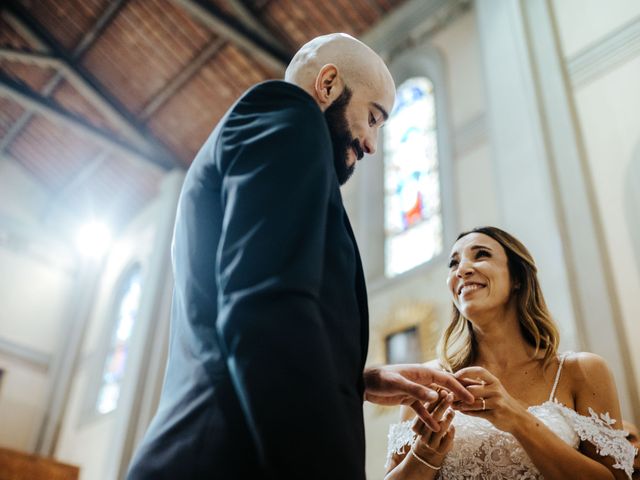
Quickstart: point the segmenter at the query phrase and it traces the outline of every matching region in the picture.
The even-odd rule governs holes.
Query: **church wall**
[[[158,202],[154,201],[146,207],[118,239],[114,243],[105,261],[78,361],[55,454],[60,461],[81,466],[81,480],[102,480],[111,467],[113,446],[118,434],[118,418],[123,412],[119,407],[107,414],[100,414],[95,411],[95,402],[106,354],[115,320],[113,313],[120,278],[130,266],[138,261],[142,266],[142,289],[144,290],[145,273],[149,267],[148,263],[155,239],[155,225],[158,214]],[[129,350],[135,349],[134,342],[142,340],[134,336]]]
[[[631,236],[638,231],[629,226],[625,194],[631,161],[640,161],[640,129],[634,121],[640,108],[640,91],[636,88],[640,74],[640,49],[634,39],[624,40],[621,31],[628,36],[635,22],[640,22],[640,3],[622,0],[605,5],[598,1],[554,0],[552,6],[575,102],[577,118],[583,139],[594,201],[604,231],[606,251],[613,275],[614,293],[618,302],[632,353],[637,385],[640,384],[640,352],[633,340],[640,337],[640,323],[636,322],[640,312],[640,286],[638,241]],[[455,152],[453,156],[454,175],[453,180],[456,232],[479,225],[503,223],[497,193],[499,186],[485,124],[486,113],[482,69],[475,20],[473,11],[463,15],[423,43],[438,49],[446,66],[450,129]],[[447,271],[443,258],[391,282],[381,282],[369,278],[371,326],[369,364],[381,363],[383,359],[379,337],[397,306],[407,302],[421,301],[432,304],[440,330],[448,318],[450,305],[444,283]],[[397,419],[397,410],[365,405],[367,435],[367,470],[369,479],[382,478],[388,424]],[[352,188],[347,196],[348,211],[355,216],[356,237],[370,237],[371,229],[363,229],[366,203],[352,201],[357,195]],[[618,49],[597,66],[584,63],[598,63],[597,56],[590,52],[599,49]],[[379,261],[371,257],[370,238],[362,238],[364,263]],[[571,331],[564,332],[566,341],[575,342]],[[369,188],[360,183],[355,189]]]
[[[640,55],[615,71],[576,92],[578,112],[583,131],[589,166],[593,180],[598,212],[601,219],[613,274],[613,279],[634,362],[636,381],[640,386],[640,350],[637,343],[640,338],[640,296],[640,278],[637,259],[640,252],[634,252],[632,233],[629,227],[624,195],[626,188],[626,179],[632,159],[640,144],[640,127],[633,120],[640,108],[640,93],[637,87],[640,76]]]
[[[184,179],[184,170],[176,169],[164,175],[157,197],[144,208],[115,241],[105,260],[92,301],[92,308],[76,366],[54,455],[62,461],[81,466],[81,480],[112,480],[123,478],[133,453],[156,410],[165,370],[173,282],[171,274],[170,248],[178,196]],[[138,308],[127,349],[126,365],[116,408],[105,415],[98,413],[96,408],[97,396],[108,350],[116,322],[115,310],[119,305],[119,292],[122,278],[135,263],[141,265],[140,280],[141,291]]]
[[[449,130],[452,144],[453,172],[452,185],[455,208],[453,215],[444,221],[453,222],[454,233],[476,226],[499,223],[499,212],[493,185],[493,170],[484,122],[484,108],[483,83],[476,30],[473,12],[467,12],[432,37],[416,47],[417,52],[435,48],[442,57],[446,81],[445,85],[449,111]],[[443,254],[429,264],[390,281],[369,278],[370,336],[368,365],[382,364],[384,360],[382,339],[390,318],[400,306],[416,303],[426,303],[432,307],[437,332],[433,337],[434,342],[449,319],[450,300],[446,286],[448,249],[452,246],[446,243]],[[389,424],[398,420],[398,408],[380,408],[365,403],[365,415],[367,442],[367,477],[374,480],[383,478]],[[375,264],[380,259],[372,258],[368,244],[377,239],[365,238],[363,218],[367,217],[365,209],[382,199],[372,197],[356,204],[357,193],[353,190],[372,187],[356,181],[355,185],[346,188],[345,202],[360,245],[364,247],[363,262],[367,271],[367,263]],[[367,159],[367,162],[382,162],[382,157]]]
[[[62,329],[66,318],[67,306],[72,294],[75,269],[74,259],[66,245],[55,238],[55,234],[43,227],[40,221],[42,210],[48,199],[47,192],[24,170],[11,160],[3,159],[0,163],[0,285],[0,369],[5,370],[0,392],[0,446],[21,450],[30,450],[46,408],[49,367],[63,334]]]
[[[555,18],[559,37],[565,57],[570,57],[593,44],[601,41],[605,37],[620,28],[640,15],[640,3],[635,0],[619,0],[604,2],[597,0],[552,0],[551,3]]]
[[[39,185],[27,171],[16,162],[6,159],[0,159],[0,202],[2,215],[6,215],[15,218],[19,218],[25,221],[36,222],[37,218],[37,214],[45,204],[47,197],[45,190]]]
[[[587,166],[591,178],[597,213],[601,221],[607,248],[606,254],[612,267],[614,288],[620,308],[633,361],[636,384],[640,386],[640,351],[636,340],[640,338],[640,295],[640,261],[640,253],[634,245],[639,245],[632,235],[639,235],[630,225],[625,194],[632,161],[640,161],[638,154],[640,147],[640,126],[636,120],[640,107],[640,91],[637,86],[640,75],[640,43],[629,36],[630,31],[640,31],[640,3],[631,0],[602,3],[593,0],[584,2],[555,0],[553,5],[564,55],[571,75],[578,120],[586,152]],[[599,52],[599,58],[592,53]],[[580,15],[575,14],[579,7]]]
[[[46,408],[45,402],[47,385],[47,368],[17,359],[12,355],[0,354],[0,368],[6,371],[0,391],[0,437],[0,446],[11,449],[25,451],[29,449],[32,436],[36,434],[39,427],[38,420]]]

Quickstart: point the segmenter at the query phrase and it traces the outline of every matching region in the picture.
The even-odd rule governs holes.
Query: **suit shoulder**
[[[248,89],[240,98],[240,100],[258,100],[272,98],[286,99],[293,102],[300,102],[300,104],[306,104],[310,106],[317,106],[314,100],[306,91],[294,84],[279,80],[269,80],[257,84]]]
[[[278,81],[269,81],[255,86],[245,93],[232,108],[220,126],[213,153],[218,170],[225,175],[233,164],[238,168],[263,168],[266,164],[271,168],[282,168],[291,174],[302,169],[313,171],[324,178],[329,179],[332,165],[332,146],[330,134],[324,115],[311,96],[295,85]]]
[[[324,117],[319,107],[309,94],[297,86],[287,82],[273,80],[260,83],[249,89],[238,101],[232,111],[232,117],[242,116],[246,115],[251,118],[258,113],[269,118],[273,121],[285,121],[289,119],[297,125],[314,126],[320,126],[324,121]]]
[[[305,145],[308,149],[307,155],[315,154],[322,157],[330,152],[331,141],[327,123],[321,110],[311,96],[295,85],[281,81],[268,81],[254,86],[243,95],[232,109],[221,127],[221,139],[227,149],[232,149],[236,146],[260,145],[271,150],[280,150],[286,146]]]

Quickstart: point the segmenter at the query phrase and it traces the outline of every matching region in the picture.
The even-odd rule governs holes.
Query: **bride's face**
[[[449,271],[447,284],[454,303],[462,315],[471,320],[480,315],[499,309],[504,309],[510,301],[512,289],[507,256],[503,247],[496,240],[482,233],[471,233],[458,240],[454,245],[450,256]]]

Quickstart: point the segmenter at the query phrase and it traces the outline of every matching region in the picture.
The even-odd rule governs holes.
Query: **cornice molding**
[[[599,40],[587,46],[565,60],[573,88],[579,88],[591,82],[632,58],[640,55],[640,15]]]
[[[51,360],[51,355],[29,347],[24,346],[5,338],[0,337],[0,355],[6,356],[18,360],[31,366],[45,373],[48,371]]]

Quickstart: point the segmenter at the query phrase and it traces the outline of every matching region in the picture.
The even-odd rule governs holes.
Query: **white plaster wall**
[[[373,365],[383,363],[383,352],[380,351],[379,342],[387,320],[395,307],[406,302],[411,303],[415,301],[427,303],[433,306],[436,321],[442,328],[447,322],[450,305],[445,280],[447,273],[446,262],[442,261],[437,265],[433,265],[425,272],[407,277],[392,284],[380,291],[370,292],[369,298],[370,316],[370,338],[368,364]],[[388,427],[390,423],[398,420],[398,408],[380,408],[366,405],[365,412],[366,439],[367,453],[366,459],[367,477],[371,480],[382,479],[384,475],[384,464],[386,456]]]
[[[552,0],[552,7],[556,20],[562,49],[566,57],[570,57],[590,44],[597,42],[607,35],[640,15],[640,2],[636,0]]]
[[[119,413],[118,409],[105,415],[98,415],[93,412],[94,389],[99,387],[97,380],[101,376],[104,363],[104,350],[109,341],[112,327],[112,311],[119,279],[126,269],[135,262],[140,262],[143,270],[142,288],[145,289],[144,277],[155,238],[158,214],[158,199],[149,204],[117,240],[110,251],[104,267],[94,305],[81,350],[81,357],[73,382],[55,454],[61,461],[81,466],[81,480],[101,480],[105,478],[105,472],[109,470],[110,446],[113,442]]]
[[[85,362],[80,365],[74,379],[74,385],[66,408],[66,412],[56,450],[55,457],[62,462],[80,466],[80,480],[102,480],[106,465],[106,460],[115,429],[115,417],[117,410],[103,416],[96,416],[87,421],[83,417],[86,407],[87,386],[93,384],[92,380],[102,372],[96,372],[92,362]]]
[[[485,107],[484,88],[476,23],[473,11],[468,11],[445,29],[430,39],[430,43],[440,50],[444,55],[447,69],[446,74],[451,122],[455,130],[460,128],[484,112]]]
[[[428,41],[439,50],[444,59],[447,94],[449,105],[450,130],[455,144],[461,139],[455,137],[468,134],[470,124],[483,124],[485,99],[477,34],[473,12],[467,12]],[[369,285],[370,329],[368,364],[378,364],[382,362],[382,353],[379,347],[379,338],[389,316],[396,306],[402,303],[416,301],[429,303],[433,306],[436,320],[441,331],[448,321],[450,312],[450,299],[446,288],[447,254],[428,266],[387,283]],[[454,173],[453,184],[456,206],[455,224],[457,231],[480,225],[496,224],[499,218],[490,151],[483,128],[480,134],[475,134],[476,141],[454,155]],[[393,408],[383,409],[365,404],[365,415],[367,455],[366,461],[367,478],[374,480],[383,479],[387,445],[387,435],[389,424],[398,420],[398,409]],[[366,208],[366,202],[356,204],[351,200],[357,196],[352,187],[345,196],[348,211],[355,219],[362,216],[357,207]],[[367,232],[360,232],[358,223],[353,221],[356,237],[365,236]],[[356,188],[372,188],[366,184],[354,182]],[[449,251],[450,245],[445,245],[445,252]],[[374,261],[365,257],[362,262]],[[370,201],[381,201],[374,197]]]
[[[68,300],[71,294],[73,277],[68,273],[52,267],[27,255],[0,246],[0,275],[3,279],[0,291],[0,338],[44,353],[53,354],[57,346]]]
[[[47,193],[22,167],[10,160],[0,159],[0,306],[0,340],[15,349],[50,359],[58,347],[73,286],[73,263],[63,245],[54,244],[51,231],[43,229],[39,221],[40,212],[48,197]],[[46,367],[35,365],[0,349],[0,367],[6,371],[0,393],[0,446],[27,451],[31,446],[31,442],[39,427],[39,421],[46,408],[47,379],[48,372]]]
[[[35,221],[37,215],[47,200],[48,195],[41,185],[22,167],[13,161],[0,158],[0,206],[2,214],[19,218],[24,221]]]
[[[496,225],[500,223],[500,215],[496,195],[494,165],[491,161],[491,153],[489,144],[485,142],[463,156],[458,157],[455,162],[456,178],[455,194],[458,213],[458,226],[460,231],[466,231],[477,226]]]
[[[592,176],[599,213],[602,222],[618,300],[620,304],[631,351],[633,356],[637,385],[640,385],[640,351],[637,347],[637,341],[640,337],[640,274],[636,257],[640,252],[634,252],[631,234],[625,213],[624,195],[629,165],[640,144],[640,123],[636,121],[640,106],[640,90],[638,86],[640,75],[640,56],[622,65],[575,92],[579,119],[587,152],[588,165]]]
[[[46,395],[47,379],[47,371],[6,355],[0,354],[0,368],[6,370],[0,390],[0,446],[23,451],[28,450],[32,436],[39,427],[37,423],[45,407],[44,403]]]
[[[40,210],[47,199],[47,192],[21,167],[11,160],[0,160],[0,306],[0,338],[44,353],[53,353],[57,344],[58,334],[72,283],[71,273],[57,266],[49,257],[53,253],[46,251],[49,233],[41,227],[38,220]]]

